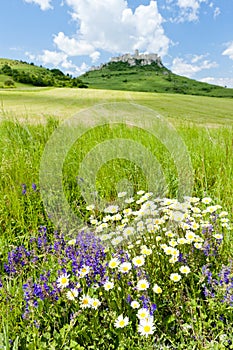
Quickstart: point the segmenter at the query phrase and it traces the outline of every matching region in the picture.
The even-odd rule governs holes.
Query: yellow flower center
[[[151,329],[151,327],[149,325],[145,325],[144,328],[144,330],[147,334]]]

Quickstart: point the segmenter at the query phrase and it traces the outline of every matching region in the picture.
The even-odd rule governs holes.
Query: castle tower
[[[135,57],[138,57],[139,55],[139,50],[137,49],[135,49]]]

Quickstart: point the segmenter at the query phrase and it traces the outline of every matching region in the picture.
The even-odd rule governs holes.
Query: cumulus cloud
[[[192,77],[198,72],[208,69],[217,67],[218,66],[216,62],[211,62],[208,60],[204,60],[201,58],[199,58],[203,56],[195,56],[194,61],[192,61],[192,58],[190,63],[186,61],[182,58],[175,58],[172,62],[172,66],[171,70],[176,74],[186,76],[191,78]],[[196,57],[198,57],[198,64],[197,62]]]
[[[227,56],[231,59],[233,60],[233,42],[231,42],[227,44],[227,46],[226,50],[223,51],[222,55],[226,55]]]
[[[70,56],[80,55],[89,55],[93,61],[97,59],[99,50],[103,50],[112,54],[131,52],[138,48],[141,51],[155,52],[162,56],[167,54],[170,42],[169,38],[165,34],[162,25],[163,19],[157,8],[157,1],[150,1],[149,5],[141,5],[136,8],[134,12],[128,7],[127,1],[121,0],[94,0],[90,1],[84,0],[64,0],[67,5],[71,7],[72,11],[71,15],[73,20],[77,21],[78,29],[76,35],[69,37],[62,32],[58,33],[54,38],[54,42],[58,49]]]
[[[52,9],[53,8],[51,4],[52,0],[23,0],[27,3],[33,3],[39,5],[41,9],[41,10],[45,11],[44,10]]]
[[[51,64],[55,66],[62,64],[65,60],[66,61],[68,56],[64,53],[63,52],[59,52],[47,50],[43,50],[43,54],[37,56],[37,60],[41,61],[44,65],[49,65]]]
[[[43,50],[43,54],[37,55],[33,55],[29,52],[25,52],[25,55],[34,61],[37,61],[43,64],[44,66],[61,67],[63,71],[66,75],[68,73],[71,75],[75,76],[80,75],[86,72],[90,67],[85,63],[84,62],[80,65],[79,66],[73,63],[64,52],[60,52],[47,50]]]

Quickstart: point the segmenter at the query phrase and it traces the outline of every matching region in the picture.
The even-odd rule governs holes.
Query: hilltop
[[[233,89],[227,88],[198,81],[181,76],[175,74],[163,65],[160,57],[156,54],[139,54],[137,50],[136,50],[134,55],[128,54],[112,58],[109,62],[93,68],[89,71],[79,77],[91,88],[130,91],[167,93],[176,93],[194,95],[199,95],[221,97],[233,97]]]
[[[33,62],[29,63],[22,61],[0,58],[0,88],[10,88],[30,86],[45,87],[79,87],[83,88],[88,86],[82,83],[81,78],[73,78],[70,74],[65,75],[62,71],[56,68],[50,69],[40,66],[36,66]]]
[[[79,77],[73,77],[69,74],[65,74],[58,68],[51,69],[36,65],[32,62],[30,63],[22,61],[0,58],[0,89],[7,89],[35,87],[71,87],[113,90],[166,93],[175,93],[192,95],[233,98],[233,89],[228,88],[201,82],[182,76],[177,75],[164,66],[160,57],[156,54],[139,54],[137,49],[134,54],[126,54],[116,57],[112,57],[110,61],[97,67],[93,67],[87,72]]]

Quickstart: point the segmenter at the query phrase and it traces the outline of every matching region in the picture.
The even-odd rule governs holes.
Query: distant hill
[[[152,55],[139,55],[138,55],[137,51],[135,55],[126,54],[118,57],[113,58],[110,62],[103,64],[99,67],[94,67],[80,77],[86,85],[87,83],[90,88],[101,89],[122,90],[146,92],[169,93],[176,93],[194,95],[199,95],[221,97],[228,97],[233,98],[233,89],[228,88],[201,82],[174,74],[162,64],[160,57],[156,56],[154,60]]]
[[[0,58],[0,88],[10,88],[30,86],[47,87],[45,86],[64,87],[79,87],[84,88],[89,86],[84,84],[80,78],[74,78],[68,74],[66,75],[60,70],[56,68],[52,69],[45,68],[41,66],[37,66],[33,63],[29,63],[22,61]]]

